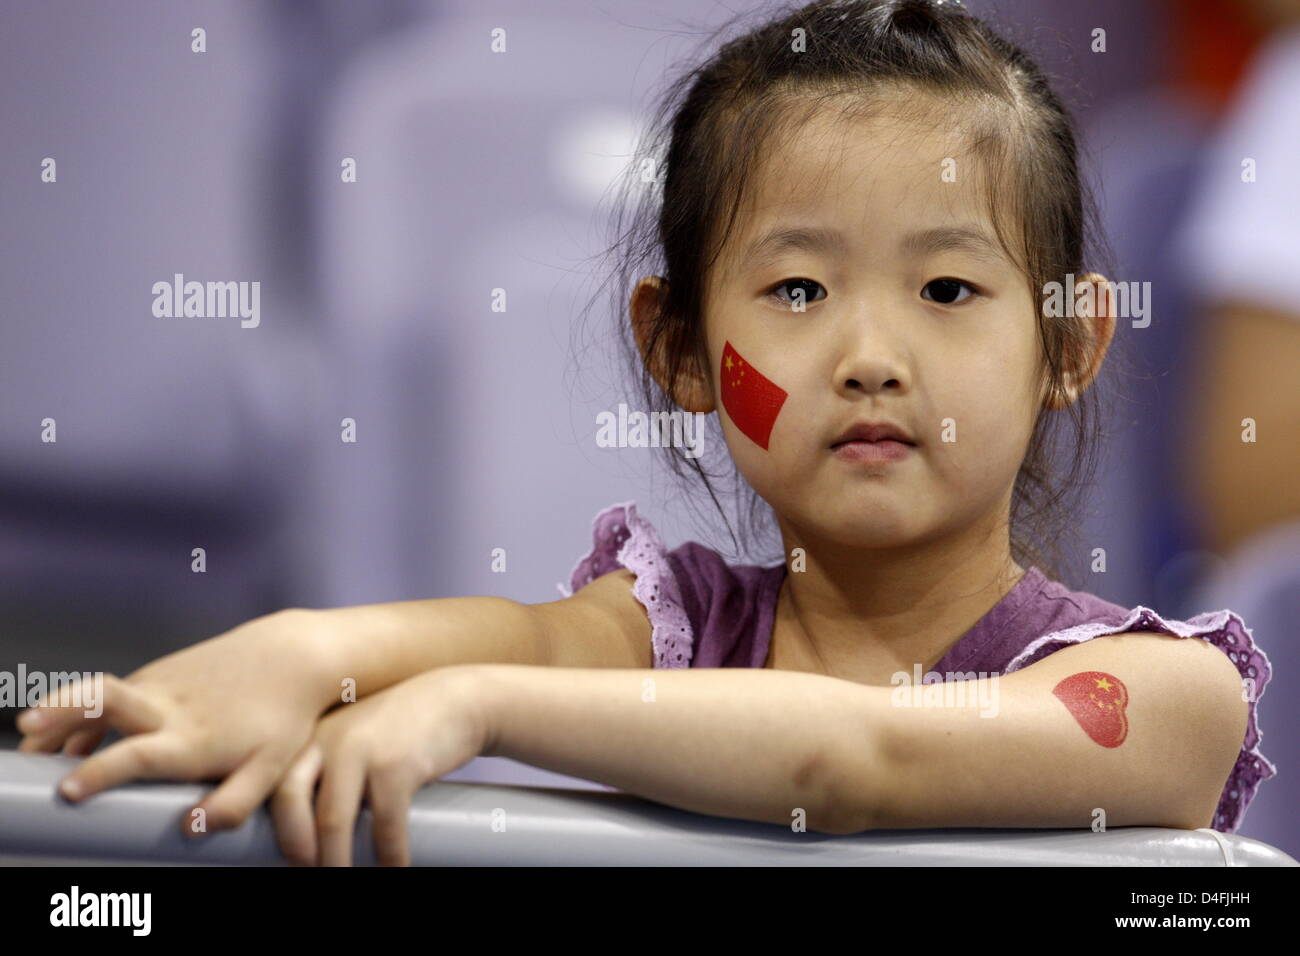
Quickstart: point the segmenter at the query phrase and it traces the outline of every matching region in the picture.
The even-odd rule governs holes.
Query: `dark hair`
[[[1089,189],[1080,174],[1072,119],[1042,72],[1025,53],[954,3],[929,0],[820,0],[792,10],[785,8],[757,28],[732,40],[666,89],[632,171],[654,170],[655,176],[630,176],[614,215],[614,301],[624,355],[648,412],[678,410],[676,384],[685,370],[710,377],[702,311],[707,278],[721,250],[768,143],[810,117],[809,102],[836,101],[846,112],[861,111],[887,94],[921,91],[941,98],[970,121],[972,152],[980,159],[996,237],[1024,274],[1034,302],[1041,302],[1046,283],[1109,267],[1110,259]],[[1010,534],[1013,559],[1066,581],[1063,542],[1076,532],[1072,520],[1096,468],[1102,421],[1095,385],[1064,409],[1041,409],[1012,493]],[[1065,373],[1090,332],[1085,319],[1047,317],[1039,307],[1038,325],[1046,379],[1059,395]],[[646,354],[663,354],[666,379],[662,388],[649,370],[628,320],[628,300],[639,276],[658,274],[667,279],[667,293],[643,344]],[[696,474],[737,542],[713,483],[727,474],[710,474],[701,460],[668,447],[670,469],[680,477]],[[770,515],[727,456],[738,502],[748,492],[746,515],[751,534],[761,515]],[[908,114],[923,115],[929,96],[899,103]],[[1057,467],[1058,444],[1070,455],[1064,467]]]

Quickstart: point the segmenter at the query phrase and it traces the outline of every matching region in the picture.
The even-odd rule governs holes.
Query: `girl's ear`
[[[670,336],[661,334],[656,342],[653,356],[648,354],[650,335],[660,316],[667,293],[667,281],[659,276],[641,278],[632,294],[630,305],[631,318],[637,344],[642,357],[655,381],[683,410],[693,413],[712,413],[715,408],[709,376],[699,368],[693,354],[684,355],[673,390],[668,387],[668,367],[667,356],[671,348],[686,347],[686,343],[669,342]]]
[[[1054,389],[1044,404],[1047,409],[1058,410],[1073,404],[1095,379],[1099,372],[1115,331],[1115,304],[1108,279],[1097,273],[1090,272],[1076,278],[1074,294],[1076,304],[1075,315],[1087,334],[1080,350],[1070,348],[1064,358],[1064,393]],[[1093,285],[1091,290],[1083,288],[1087,284]]]

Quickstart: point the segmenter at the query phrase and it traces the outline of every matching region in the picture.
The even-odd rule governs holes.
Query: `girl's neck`
[[[1026,571],[1012,560],[1007,533],[971,535],[958,542],[929,542],[923,547],[883,553],[848,550],[823,543],[795,541],[783,525],[787,557],[796,546],[804,549],[804,571],[788,570],[777,602],[777,627],[803,648],[803,658],[818,662],[820,669],[833,676],[854,672],[854,665],[867,660],[884,667],[894,663],[909,671],[915,663],[927,670],[941,659],[947,650],[1019,582]]]

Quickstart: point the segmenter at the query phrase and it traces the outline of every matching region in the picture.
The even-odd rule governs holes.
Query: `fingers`
[[[84,709],[68,708],[60,706],[57,698],[33,706],[19,715],[16,721],[16,727],[24,735],[17,749],[24,752],[53,752],[59,749],[79,725],[83,727],[101,722],[104,718],[102,713],[97,717],[88,716]]]
[[[147,693],[111,674],[95,674],[91,686],[82,686],[84,682],[79,680],[60,686],[37,706],[30,708],[18,717],[17,727],[25,736],[18,749],[28,752],[52,752],[62,746],[71,734],[89,725],[107,724],[125,734],[146,733],[160,729],[163,715]],[[99,713],[87,714],[92,704]]]
[[[394,771],[372,773],[367,791],[369,805],[373,819],[373,831],[376,855],[380,866],[410,866],[408,823],[413,790],[405,776],[399,769]]]
[[[317,798],[316,826],[319,843],[319,861],[321,866],[350,866],[356,819],[365,785],[365,765],[359,754],[335,751],[325,768]]]
[[[160,733],[154,733],[130,737],[120,741],[101,752],[88,757],[60,783],[59,790],[66,798],[75,802],[112,787],[135,779],[191,779],[193,768],[189,749],[170,736]]]
[[[202,810],[206,832],[239,828],[265,801],[294,755],[294,751],[275,741],[257,750],[195,807]],[[205,829],[196,829],[187,821],[183,831],[188,835],[201,835]]]
[[[101,726],[93,726],[78,730],[69,737],[63,747],[64,755],[84,757],[93,752],[107,733],[107,729]]]
[[[32,753],[49,753],[57,749],[63,743],[64,735],[53,736],[47,735],[40,736],[28,734],[21,739],[16,749],[21,752]]]
[[[271,799],[270,809],[280,849],[290,861],[299,865],[316,865],[318,858],[315,818],[313,803],[317,778],[319,777],[323,761],[321,749],[313,743],[302,752],[288,771]]]
[[[298,865],[350,865],[361,794],[365,792],[373,817],[376,854],[380,865],[410,866],[408,822],[413,790],[401,769],[372,770],[368,779],[363,765],[358,764],[359,772],[336,769],[334,782],[327,789],[323,783],[317,810],[313,811],[313,799],[324,762],[322,750],[314,744],[303,751],[285,775],[271,800],[271,811],[280,848],[287,858]]]

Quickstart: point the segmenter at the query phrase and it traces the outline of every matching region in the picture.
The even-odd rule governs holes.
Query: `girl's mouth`
[[[887,463],[900,461],[911,453],[913,446],[890,438],[877,441],[854,440],[835,444],[832,449],[836,457],[842,461],[853,463]]]

